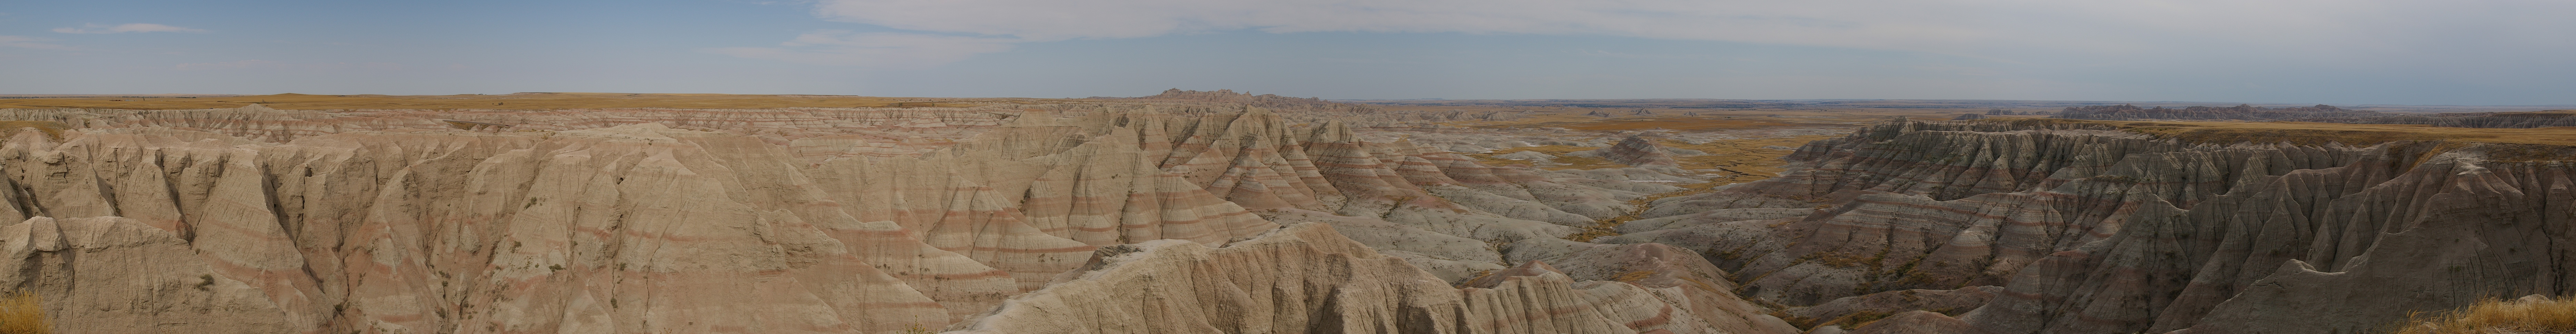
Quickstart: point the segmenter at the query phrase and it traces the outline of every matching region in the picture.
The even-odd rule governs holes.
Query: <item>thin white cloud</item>
[[[47,39],[38,38],[23,36],[0,35],[0,46],[4,46],[22,48],[56,50],[76,50],[79,48],[68,46],[45,43],[39,43],[42,41],[47,41]]]
[[[2387,0],[2170,0],[2146,1],[1980,0],[1848,0],[1826,1],[1732,0],[1120,0],[1098,1],[1024,0],[819,0],[814,10],[823,18],[934,34],[983,36],[973,49],[943,49],[920,57],[962,57],[958,50],[1007,50],[1010,42],[1129,38],[1244,30],[1278,33],[1352,32],[1600,35],[1685,40],[1723,41],[1923,52],[2012,61],[2047,58],[2070,62],[2086,56],[2167,53],[2257,53],[2285,59],[2325,61],[2439,46],[2469,46],[2525,52],[2576,49],[2576,42],[2546,32],[2576,31],[2576,22],[2551,18],[2576,13],[2576,0],[2473,0],[2454,2]],[[887,54],[909,49],[898,47],[870,51],[870,57],[907,57]]]
[[[147,23],[130,23],[110,26],[95,24],[86,24],[82,27],[67,27],[55,28],[50,31],[60,33],[87,34],[130,33],[159,32],[179,32],[200,33],[207,32],[206,30]]]
[[[776,47],[739,47],[706,49],[702,51],[740,57],[814,64],[892,68],[937,66],[962,59],[975,54],[1006,51],[1019,39],[971,37],[906,33],[863,33],[838,30],[824,30],[806,33]]]

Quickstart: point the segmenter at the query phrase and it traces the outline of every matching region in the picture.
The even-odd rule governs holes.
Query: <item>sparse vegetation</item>
[[[2096,181],[2118,183],[2136,183],[2140,181],[2134,177],[2115,175],[2098,175],[2087,178]]]
[[[1815,262],[1827,266],[1841,268],[1875,266],[1881,259],[1875,256],[1837,252],[1821,252],[1810,255]]]
[[[1861,310],[1831,319],[1820,319],[1798,316],[1782,311],[1775,311],[1769,314],[1780,318],[1794,327],[1804,330],[1810,330],[1820,326],[1834,325],[1847,330],[1856,328],[1892,315],[1891,313],[1867,310]]]
[[[13,135],[25,128],[34,128],[40,130],[51,139],[60,140],[62,131],[70,129],[69,125],[64,123],[51,121],[0,121],[0,137]]]
[[[1632,271],[1617,275],[1612,278],[1613,281],[1624,282],[1632,282],[1639,281],[1657,274],[1657,272],[1651,271]]]
[[[51,328],[43,312],[40,297],[32,292],[23,291],[5,300],[0,300],[0,334],[41,334],[50,333]]]
[[[1694,188],[1687,188],[1681,191],[1655,194],[1632,200],[1627,203],[1636,209],[1620,216],[1599,220],[1595,222],[1594,226],[1585,227],[1583,231],[1564,237],[1564,239],[1583,242],[1589,242],[1600,237],[1615,236],[1621,234],[1616,231],[1617,227],[1631,221],[1639,219],[1653,201],[1664,198],[1702,193],[1713,190],[1709,187],[1703,186]],[[1706,185],[1716,182],[1710,182],[1697,185]]]
[[[2107,122],[2080,120],[2053,118],[1987,118],[1973,121],[1994,122],[2006,123],[2016,126],[2020,126],[2033,127],[2051,125],[2086,124],[2102,124]]]
[[[2489,116],[2500,117],[2519,117],[2542,118],[2555,118],[2576,117],[2576,113],[2569,110],[2547,110],[2549,111],[2527,112],[2511,112],[2490,114]]]
[[[2559,297],[2507,301],[2492,299],[2484,300],[2467,307],[2425,317],[2421,314],[2411,316],[2393,333],[2402,334],[2493,334],[2516,333],[2576,333],[2576,297]]]
[[[2483,148],[2487,158],[2494,161],[2513,162],[2561,161],[2576,160],[2576,154],[2570,154],[2571,148],[2565,146],[2522,144],[2491,144]]]
[[[2156,126],[2130,128],[2125,131],[2181,140],[2196,144],[2273,143],[2286,142],[2299,145],[2324,145],[2330,142],[2337,142],[2350,146],[2365,146],[2397,141],[2428,141],[2488,137],[2483,135],[2421,132],[2412,132],[2347,129],[2303,129],[2178,127]]]
[[[2404,124],[2361,124],[2294,122],[2242,122],[2168,121],[2150,122],[2085,120],[2042,118],[1977,119],[1969,122],[2001,122],[2021,126],[2068,124],[2098,124],[2111,129],[2163,138],[2176,139],[2195,144],[2277,143],[2286,142],[2301,145],[2322,145],[2333,141],[2349,146],[2365,146],[2397,141],[2435,141],[2536,144],[2563,146],[2576,146],[2576,127],[2512,128],[2459,128]]]

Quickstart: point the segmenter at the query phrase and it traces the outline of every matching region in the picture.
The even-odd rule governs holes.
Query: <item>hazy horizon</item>
[[[1924,99],[2098,101],[2230,101],[2351,105],[2576,105],[2576,63],[2560,59],[2576,47],[2565,35],[2576,23],[2551,18],[2576,14],[2576,3],[2545,1],[2406,2],[2402,1],[2182,1],[2083,3],[2028,1],[1701,2],[1652,0],[1608,3],[1561,1],[1458,2],[1200,1],[847,0],[779,1],[676,0],[636,2],[578,1],[531,3],[488,1],[419,3],[96,1],[17,4],[0,10],[1,94],[274,93],[428,95],[527,92],[625,92],[1059,98],[1148,95],[1166,88],[1219,89],[1343,100],[1422,99]]]

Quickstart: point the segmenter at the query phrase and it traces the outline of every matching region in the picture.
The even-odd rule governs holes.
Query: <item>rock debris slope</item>
[[[1216,327],[1241,332],[1379,328],[1467,333],[1787,333],[1795,330],[1734,296],[1724,271],[1677,247],[1618,246],[1543,258],[1563,269],[1492,274],[1543,262],[1505,262],[1502,244],[1556,241],[1599,219],[1628,213],[1643,192],[1600,187],[1624,182],[1483,165],[1465,156],[1401,141],[1366,141],[1341,122],[1305,123],[1263,107],[1105,104],[1014,107],[756,110],[288,111],[258,107],[182,111],[9,110],[1,118],[62,124],[67,132],[17,131],[0,148],[0,196],[0,249],[10,253],[0,287],[41,293],[63,333],[167,332],[236,333],[889,333],[948,327],[992,332],[1037,315],[1069,314],[1137,292],[1280,310],[1268,324],[1232,323]],[[1249,309],[1213,310],[1137,304],[1143,322],[1076,328],[1094,332],[1211,328],[1168,315],[1227,321]],[[1170,285],[1176,277],[1226,277],[1227,285]],[[1475,288],[1451,286],[1483,276]]]
[[[2569,149],[2553,146],[2399,141],[2366,146],[2261,144],[2200,145],[2124,132],[2101,125],[2029,121],[1924,122],[1899,120],[1863,129],[1847,137],[1811,143],[1792,156],[1795,173],[1704,194],[1659,200],[1629,234],[1600,240],[1615,243],[1656,242],[1691,248],[1747,279],[1746,296],[1795,305],[1818,305],[1841,298],[2002,288],[1975,310],[1904,313],[1855,330],[1885,333],[1970,328],[1981,333],[2318,333],[2356,333],[2403,317],[2411,310],[2449,309],[2484,297],[2576,293],[2566,270],[2576,266],[2569,229],[2576,216],[2566,205],[2576,194]]]

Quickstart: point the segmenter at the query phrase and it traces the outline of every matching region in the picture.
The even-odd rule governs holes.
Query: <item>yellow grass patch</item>
[[[21,292],[13,297],[0,301],[0,334],[38,334],[51,333],[50,328],[41,306],[40,298],[32,292]]]
[[[2493,299],[2484,300],[2465,308],[2440,313],[2428,318],[2410,317],[2405,326],[2396,332],[2400,334],[2476,334],[2499,333],[2567,333],[2576,332],[2576,297],[2560,297],[2529,301],[2505,301]]]
[[[1798,147],[1812,141],[1826,139],[1831,136],[1799,136],[1795,137],[1760,139],[1720,140],[1699,144],[1692,144],[1675,141],[1661,141],[1660,144],[1670,147],[1703,151],[1709,155],[1677,156],[1681,168],[1694,170],[1703,169],[1716,169],[1726,172],[1730,176],[1714,179],[1709,184],[1682,185],[1687,188],[1695,186],[1708,187],[1726,184],[1748,182],[1774,177],[1785,171],[1786,162],[1780,159],[1794,151],[1762,148],[1766,146]]]

